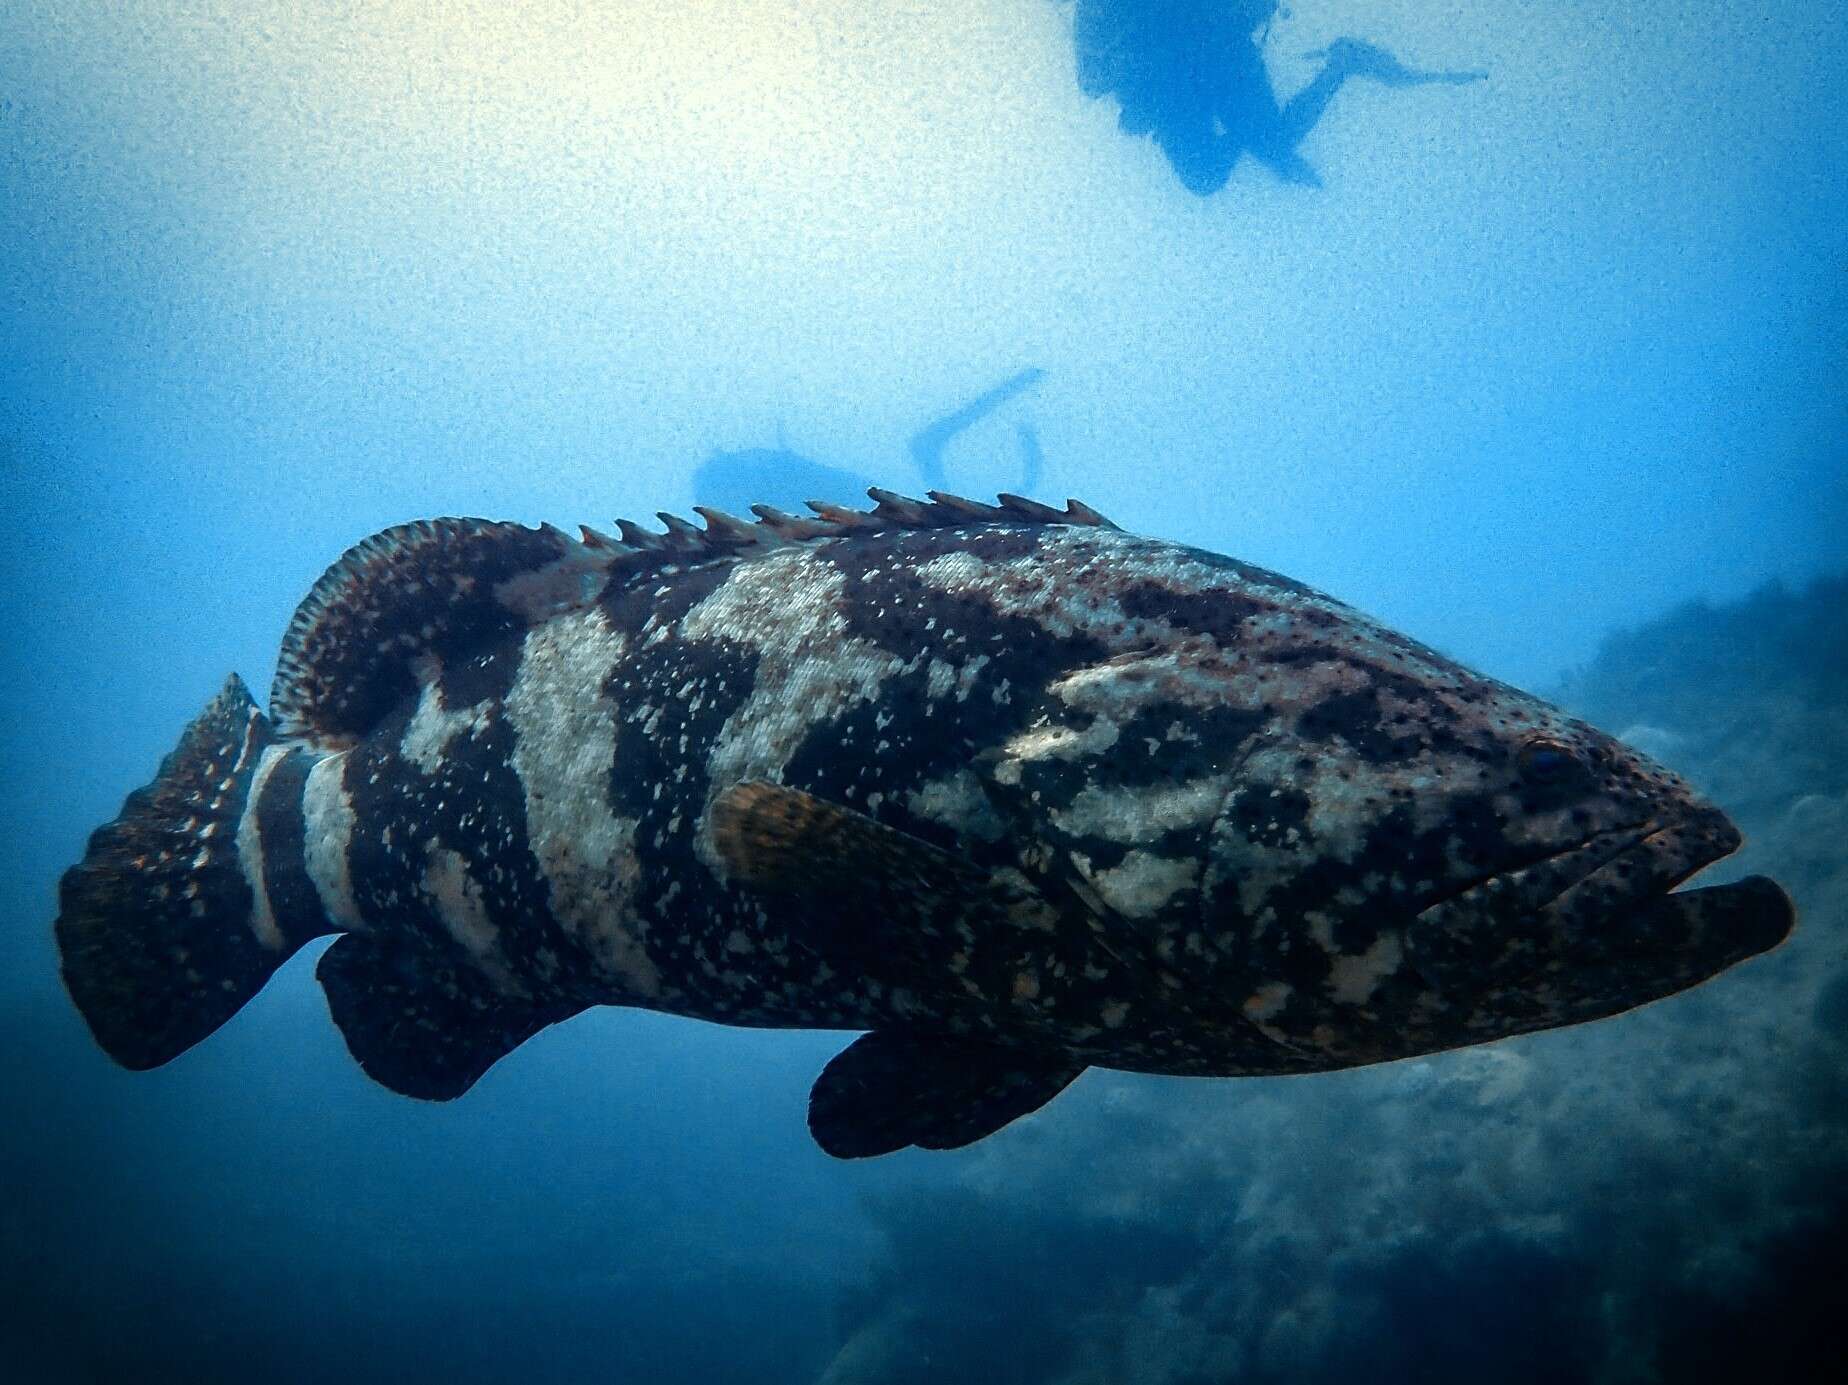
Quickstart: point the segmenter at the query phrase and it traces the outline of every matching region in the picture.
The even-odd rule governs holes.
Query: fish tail
[[[93,833],[82,861],[62,876],[56,933],[64,984],[100,1046],[125,1068],[146,1069],[165,1063],[212,1033],[248,1001],[306,937],[283,937],[262,892],[262,872],[248,870],[239,841],[255,842],[254,833],[240,831],[266,751],[277,757],[293,753],[275,746],[278,736],[235,674],[202,713],[191,722],[151,783],[129,795],[119,816]]]

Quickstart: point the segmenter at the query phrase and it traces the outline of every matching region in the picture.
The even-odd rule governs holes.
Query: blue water
[[[11,1],[0,29],[0,893],[0,1377],[25,1380],[1139,1381],[1733,1379],[1812,1346],[1844,1303],[1848,1170],[1848,753],[1841,586],[1808,587],[1848,567],[1848,18],[1811,0],[1645,6],[1372,3],[1148,4],[1123,29],[1099,0],[727,1],[647,6]],[[51,934],[56,880],[232,668],[263,689],[293,604],[344,547],[386,524],[446,513],[599,525],[745,492],[789,506],[821,484],[917,490],[940,477],[958,492],[1080,496],[1126,527],[1236,554],[1322,587],[1486,672],[1562,696],[1712,788],[1804,910],[1792,943],[1696,992],[1602,1024],[1349,1075],[1230,1083],[1091,1073],[1043,1113],[963,1152],[837,1164],[803,1129],[806,1088],[843,1035],[730,1031],[640,1012],[599,1011],[543,1033],[448,1106],[404,1101],[365,1080],[328,1021],[308,949],[211,1041],[150,1074],[114,1069],[62,996]],[[1338,51],[1358,66],[1315,118],[1298,102]],[[1383,80],[1342,38],[1457,82]],[[1041,373],[947,429],[930,430],[1026,369]]]

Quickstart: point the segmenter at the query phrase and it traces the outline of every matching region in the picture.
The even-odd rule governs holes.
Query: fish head
[[[1033,575],[1011,570],[994,600],[1009,609],[1039,600],[1051,634],[1083,633],[1082,656],[1058,667],[1022,728],[976,761],[1033,855],[1021,867],[1081,900],[1158,973],[1175,1012],[1151,1021],[1220,1035],[1233,1068],[1249,1051],[1252,1071],[1335,1067],[1405,1057],[1610,1015],[1692,985],[1778,943],[1793,925],[1789,899],[1767,879],[1685,890],[1682,883],[1739,847],[1737,828],[1678,775],[1545,701],[1474,671],[1303,584],[1221,555],[1091,530],[1041,545]]]
[[[1795,921],[1787,895],[1762,876],[1694,890],[1682,884],[1741,845],[1737,827],[1683,779],[1620,741],[1521,691],[1476,674],[1351,612],[1335,610],[1335,619],[1310,623],[1270,650],[1273,717],[1242,751],[1234,784],[1211,830],[1201,903],[1202,956],[1243,1019],[1298,1053],[1304,1066],[1337,1066],[1402,1057],[1608,1016],[1694,985],[1782,941]]]
[[[1426,984],[1443,1017],[1439,1030],[1461,1042],[1603,1018],[1688,988],[1782,942],[1794,925],[1794,910],[1783,889],[1764,877],[1683,889],[1695,875],[1739,849],[1743,837],[1728,816],[1678,776],[1618,740],[1526,698],[1534,730],[1503,722],[1484,746],[1499,751],[1502,764],[1483,781],[1493,792],[1455,804],[1459,853],[1484,864],[1477,874],[1462,860],[1422,898],[1406,930],[1406,963]]]

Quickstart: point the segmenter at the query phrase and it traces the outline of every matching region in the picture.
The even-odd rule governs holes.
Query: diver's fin
[[[1279,180],[1296,185],[1318,189],[1323,187],[1323,182],[1315,167],[1293,149],[1267,149],[1251,151],[1256,159],[1264,164]]]
[[[1044,454],[1037,431],[1029,421],[1022,421],[1015,427],[1022,460],[1022,478],[1018,488],[1021,494],[1029,494],[1038,487],[1044,459]]]
[[[948,444],[958,435],[980,421],[1010,399],[1039,381],[1045,373],[1040,367],[1028,367],[1019,371],[950,413],[928,424],[910,439],[908,448],[919,476],[930,486],[940,488],[945,484],[942,455]]]
[[[834,1157],[846,1159],[887,1154],[911,1145],[934,1150],[954,1149],[975,1142],[1048,1103],[1083,1071],[1086,1064],[1059,1056],[1043,1056],[970,1041],[875,1031],[863,1035],[829,1062],[814,1085],[809,1102],[809,1128],[819,1147]]]
[[[438,662],[463,656],[487,641],[594,600],[607,579],[608,556],[552,527],[444,517],[390,528],[355,545],[325,572],[299,606],[284,637],[269,709],[280,733],[335,750],[349,746],[418,686]]]
[[[395,1093],[430,1100],[449,1100],[465,1093],[494,1063],[548,1025],[577,1014],[583,1007],[567,1001],[544,1007],[499,993],[488,978],[457,955],[410,942],[351,935],[340,938],[322,957],[316,969],[333,1017],[353,1056],[369,1076]]]
[[[101,1047],[126,1068],[145,1069],[167,1062],[225,1023],[319,927],[289,932],[259,926],[257,901],[239,859],[239,829],[259,763],[277,737],[235,674],[188,728],[151,783],[129,795],[119,816],[92,834],[83,860],[63,875],[55,932],[65,985]]]

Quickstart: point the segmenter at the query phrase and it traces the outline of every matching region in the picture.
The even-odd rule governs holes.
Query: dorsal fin
[[[417,669],[432,656],[440,659],[590,599],[601,589],[603,560],[596,551],[556,529],[465,518],[439,518],[389,528],[355,545],[326,571],[299,606],[283,640],[271,696],[271,716],[281,734],[306,739],[331,750],[351,745],[418,684]]]
[[[614,576],[641,570],[736,559],[786,545],[896,530],[999,524],[1059,524],[1115,528],[1102,515],[1072,499],[1063,511],[1010,495],[991,506],[934,491],[924,501],[874,489],[874,508],[862,512],[810,500],[818,519],[803,518],[755,505],[756,522],[699,506],[705,529],[663,512],[661,534],[618,519],[619,539],[586,528],[580,541],[555,528],[468,518],[440,518],[391,527],[355,545],[325,572],[295,612],[280,651],[269,711],[279,733],[331,750],[350,746],[419,685],[435,662],[458,658],[486,641],[595,601]]]

